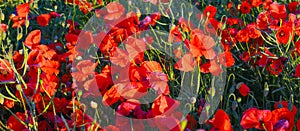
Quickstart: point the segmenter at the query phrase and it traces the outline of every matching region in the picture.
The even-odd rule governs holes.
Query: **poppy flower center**
[[[8,73],[5,69],[0,69],[0,74],[4,76],[5,78]]]
[[[285,32],[284,31],[280,31],[279,35],[280,37],[284,37],[285,36]]]

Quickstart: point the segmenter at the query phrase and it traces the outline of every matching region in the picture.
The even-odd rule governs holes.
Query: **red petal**
[[[32,49],[40,43],[41,39],[41,31],[39,30],[33,30],[35,31],[31,31],[26,38],[24,43],[28,48]]]

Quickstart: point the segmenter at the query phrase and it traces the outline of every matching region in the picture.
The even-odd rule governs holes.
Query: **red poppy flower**
[[[81,11],[85,14],[87,14],[91,9],[93,5],[91,4],[93,3],[91,3],[86,0],[67,0],[65,1],[71,4],[75,4],[79,6],[80,11]]]
[[[223,71],[221,67],[219,66],[221,65],[217,63],[216,60],[212,60],[212,61],[207,62],[201,65],[200,67],[200,71],[203,73],[210,73],[214,75],[215,76],[219,76],[219,74]]]
[[[51,12],[48,14],[52,17],[50,18],[54,18],[61,17],[59,16],[61,15],[56,12]]]
[[[249,42],[250,38],[249,36],[249,32],[248,28],[244,28],[244,29],[238,31],[237,36],[236,34],[236,39],[240,42]]]
[[[243,96],[247,96],[250,92],[250,90],[248,86],[242,82],[238,84],[237,84],[236,88],[238,89],[240,94]]]
[[[161,13],[157,12],[156,12],[154,13],[153,13],[150,15],[151,21],[150,25],[155,26],[157,20],[158,21],[161,17]]]
[[[100,91],[102,95],[109,89],[109,87],[113,85],[113,83],[112,79],[110,75],[105,73],[99,73],[101,74],[97,74],[95,77],[97,84],[98,88]]]
[[[212,48],[213,48],[216,44],[212,37],[208,36],[203,34],[202,31],[196,30],[194,30],[191,35],[190,48],[190,52],[192,53],[193,57],[202,57],[200,56],[205,55],[204,57],[207,59],[213,59],[216,55]]]
[[[128,53],[128,56],[130,61],[136,63],[134,64],[139,64],[144,61],[144,52],[146,49],[147,48],[146,45],[145,41],[144,41],[141,39],[134,38],[132,37],[128,37],[126,41],[124,42],[126,45],[126,49]]]
[[[123,99],[119,93],[118,94],[118,90],[116,85],[112,86],[103,96],[102,103],[107,106],[110,106],[115,103],[119,101],[119,100],[123,100]]]
[[[275,55],[269,51],[269,49],[265,47],[265,49],[264,49],[266,54],[261,54],[262,57],[259,59],[258,63],[259,67],[265,67],[268,63],[272,62],[272,59],[269,58],[269,56],[274,57]]]
[[[78,39],[78,35],[71,33],[69,33],[65,35],[65,37],[67,44],[69,51],[70,50],[74,47],[75,47],[75,45]],[[68,45],[68,43],[70,43],[69,46]]]
[[[196,130],[197,122],[196,118],[192,115],[188,114],[186,118],[187,119],[187,123],[186,130]]]
[[[226,24],[230,25],[228,26],[239,25],[242,21],[242,20],[238,18],[228,18],[226,22]]]
[[[124,83],[119,83],[114,85],[113,87],[115,87],[118,93],[122,97],[126,99],[138,99],[146,95],[147,94],[147,90],[148,88],[144,86],[141,82],[126,82]]]
[[[179,101],[173,99],[168,96],[164,95],[162,95],[162,94],[158,96],[154,101],[151,110],[153,115],[156,116],[167,115],[172,113],[179,105],[180,104]]]
[[[240,59],[247,63],[250,61],[250,53],[246,51],[247,52],[242,53],[239,57]]]
[[[70,50],[65,53],[60,55],[58,55],[58,59],[62,62],[66,62],[66,61],[68,57],[68,62],[73,62],[77,56],[82,56],[83,52],[81,52],[77,50],[75,49],[77,48],[72,47],[74,48],[68,49]]]
[[[255,23],[250,23],[252,24],[248,24],[246,28],[247,28],[250,39],[251,38],[255,39],[260,37],[261,33],[260,31],[256,29],[256,27]]]
[[[77,35],[81,32],[77,29],[75,28],[78,27],[78,23],[69,19],[67,21],[66,19],[67,24],[69,27],[68,33],[73,33]]]
[[[300,64],[298,66],[297,64],[295,71],[296,69],[294,76],[300,78]]]
[[[281,58],[274,60],[273,59],[271,63],[268,67],[267,65],[267,70],[271,73],[269,74],[278,75],[283,71],[284,65],[285,60],[286,62],[286,58],[281,57]]]
[[[147,85],[147,82],[149,82],[151,88],[152,88],[157,91],[157,94],[160,95],[160,94],[169,95],[170,93],[169,87],[168,84],[168,77],[167,75],[163,73],[158,73],[154,72],[152,73],[151,73],[149,77],[149,81],[147,81],[146,83]]]
[[[10,61],[8,61],[4,59],[0,59],[0,82],[9,82],[14,81],[15,77],[14,71],[13,70],[9,62]]]
[[[24,3],[26,4],[21,4],[16,7],[17,15],[22,18],[25,18],[29,13],[30,8],[28,3]]]
[[[273,0],[264,0],[263,5],[264,9],[268,10],[270,7],[270,6],[273,2]]]
[[[13,108],[14,106],[14,101],[9,99],[4,98],[4,103],[2,104],[8,108]]]
[[[58,61],[46,60],[45,60],[41,62],[40,61],[39,65],[42,71],[47,74],[51,75],[53,74],[57,75],[59,74],[59,70],[60,64]]]
[[[287,13],[285,4],[278,4],[277,2],[273,2],[270,6],[268,10],[271,14],[272,17],[276,19],[285,19],[287,17]]]
[[[55,93],[58,87],[58,82],[59,80],[57,76],[56,75],[52,75],[42,74],[41,77],[42,83],[40,88],[39,89],[40,92],[44,92],[48,95],[53,96]]]
[[[14,22],[12,26],[12,28],[19,28],[24,25],[25,25],[25,21],[27,16],[28,16],[29,12],[29,4],[27,3],[23,4],[21,4],[16,7],[17,16],[13,14],[10,17],[10,19]]]
[[[106,6],[107,12],[107,13],[104,17],[105,20],[109,20],[109,21],[113,20],[117,20],[118,19],[124,14],[125,10],[125,7],[124,9],[123,5],[118,2],[111,2]]]
[[[52,130],[52,127],[47,120],[41,120],[43,121],[39,121],[38,124],[38,130],[50,130],[48,131]]]
[[[297,8],[298,4],[298,2],[294,1],[295,2],[291,2],[288,4],[288,8],[290,12],[295,12]]]
[[[140,102],[138,100],[132,99],[130,99],[126,101],[121,103],[118,107],[116,111],[119,115],[130,117],[137,118],[137,119],[141,119],[143,118],[142,114],[146,114],[142,112],[145,112],[141,109]]]
[[[121,49],[117,47],[115,49],[111,54],[112,54],[110,58],[110,61],[114,64],[124,68],[125,66],[129,65],[129,61],[130,63],[128,56],[128,52],[125,50]]]
[[[227,51],[225,52],[224,52],[218,55],[220,56],[218,56],[219,58],[220,63],[226,67],[230,67],[234,65],[235,61],[233,56],[231,52]]]
[[[17,118],[15,118],[15,116],[18,117],[20,120],[24,122],[26,120],[26,116],[25,113],[18,112],[14,114],[16,115],[14,116],[15,115],[11,115],[7,120],[7,126],[8,128],[13,130],[16,131],[21,131],[25,129],[28,129],[28,127],[27,127],[20,122],[19,121]]]
[[[227,113],[223,110],[219,109],[215,114],[214,118],[211,120],[209,120],[209,123],[212,124],[213,128],[212,127],[211,131],[220,131],[218,130],[227,131],[233,131],[233,129],[231,125],[230,119]]]
[[[59,98],[55,97],[53,100],[54,105],[55,109],[56,112],[58,113],[62,113],[66,114],[72,111],[72,108],[71,108],[67,106],[71,106],[73,105],[73,101],[67,100],[67,99],[63,97],[64,98]]]
[[[77,46],[79,49],[85,50],[89,48],[94,41],[93,38],[93,34],[89,31],[82,31],[78,37]]]
[[[2,34],[2,33],[7,31],[7,25],[5,24],[0,23],[0,34]]]
[[[215,6],[209,5],[210,6],[206,6],[203,12],[204,16],[210,18],[212,18],[216,15],[217,9]]]
[[[51,18],[51,15],[49,14],[42,14],[38,16],[36,17],[38,18],[36,18],[39,25],[42,26],[47,26]]]
[[[180,28],[178,24],[177,26],[176,26],[172,28],[171,28],[168,40],[170,42],[179,42],[183,41],[183,37],[179,29]]]
[[[251,5],[246,1],[242,2],[242,3],[239,10],[242,12],[240,13],[246,14],[250,13],[251,9]]]
[[[256,108],[248,108],[243,114],[242,121],[241,119],[240,125],[245,129],[255,128],[260,130],[264,130],[264,127],[262,126],[264,123],[265,128],[271,131],[273,128],[272,121],[271,123],[272,116],[272,112],[269,110],[259,110]]]
[[[275,109],[284,108],[288,108],[289,110],[289,103],[286,101],[279,101],[275,103],[274,106]],[[295,105],[291,104],[292,108],[291,110],[294,115],[297,113],[297,109]]]
[[[292,131],[294,126],[294,120],[295,114],[294,114],[286,108],[278,108],[280,109],[276,109],[272,111],[272,116],[273,114],[272,120],[274,127],[274,131]]]
[[[159,73],[163,72],[160,63],[159,63],[155,61],[144,61],[141,65],[141,72],[144,77],[149,77],[151,73],[155,72]]]
[[[76,66],[77,71],[78,70],[77,72],[73,72],[71,73],[73,78],[78,82],[82,82],[86,80],[87,80],[88,76],[90,75],[94,75],[94,71],[97,65],[97,63],[93,63],[92,61],[88,60],[83,60],[79,62],[78,62]]]
[[[236,38],[233,36],[237,36],[236,35],[238,31],[236,28],[228,28],[222,31],[222,38],[221,40],[223,48],[225,52],[228,51],[230,51],[231,47],[234,47],[236,42],[237,42]]]
[[[267,29],[272,20],[271,19],[270,13],[268,12],[261,12],[257,17],[256,21],[256,25],[258,28],[264,30],[262,29]]]
[[[296,35],[299,36],[300,36],[300,19],[298,19],[295,23],[295,29],[294,30]]]
[[[194,59],[191,53],[187,53],[189,54],[186,54],[178,61],[177,62],[174,66],[175,69],[180,70],[186,72],[193,71],[195,67],[195,63],[196,64]]]
[[[253,7],[257,7],[262,4],[262,0],[250,0],[250,2]]]
[[[29,49],[33,49],[34,48],[38,45],[40,44],[41,38],[41,31],[39,30],[33,30],[35,31],[31,31],[26,38],[24,42],[24,43]]]
[[[287,44],[287,42],[288,44],[290,37],[292,41],[294,36],[292,27],[291,27],[287,25],[284,25],[280,27],[277,31],[276,36],[278,43]]]

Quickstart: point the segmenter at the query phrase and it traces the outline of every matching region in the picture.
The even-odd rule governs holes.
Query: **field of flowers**
[[[62,130],[141,131],[148,130],[171,131],[237,131],[246,130],[253,131],[257,130],[272,131],[300,131],[300,1],[294,0],[113,0],[0,0],[0,129],[19,131],[39,130],[43,131]]]

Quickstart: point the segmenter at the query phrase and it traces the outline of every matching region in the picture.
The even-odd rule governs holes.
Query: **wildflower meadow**
[[[296,0],[56,0],[0,0],[0,129],[18,131],[50,131],[54,130],[65,131],[73,130],[86,131],[254,131],[260,130],[267,131],[300,131],[300,1]]]

